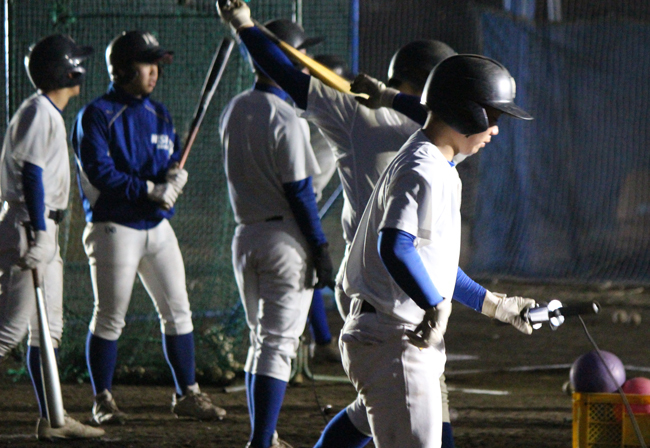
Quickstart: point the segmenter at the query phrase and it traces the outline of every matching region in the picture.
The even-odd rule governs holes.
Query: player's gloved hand
[[[316,271],[317,278],[317,282],[313,289],[320,289],[326,287],[334,289],[335,285],[333,264],[330,257],[328,248],[329,246],[327,242],[319,246],[314,250],[313,257],[314,267]]]
[[[532,334],[533,330],[532,326],[521,317],[522,310],[529,308],[534,308],[536,304],[535,300],[527,298],[517,297],[506,297],[506,294],[494,293],[487,291],[484,300],[482,310],[482,314],[506,323],[510,324],[520,331],[526,334]]]
[[[147,181],[147,191],[149,200],[159,203],[164,210],[170,210],[173,206],[179,194],[179,190],[175,188],[170,182],[155,184],[151,181]]]
[[[35,269],[39,265],[46,261],[46,257],[51,253],[52,245],[46,231],[40,230],[36,230],[34,233],[34,240],[23,257],[18,262],[19,266],[24,269]]]
[[[241,0],[218,0],[216,3],[216,8],[219,15],[224,23],[231,26],[236,31],[243,27],[252,27],[254,25],[251,19],[251,15],[249,7]]]
[[[413,330],[407,330],[406,334],[412,344],[421,349],[438,345],[443,341],[452,307],[451,299],[445,299],[434,307],[425,310],[425,314],[421,323]]]
[[[172,185],[178,190],[179,194],[181,194],[183,188],[187,182],[188,178],[188,172],[177,165],[179,164],[175,164],[170,167],[167,173],[166,177],[166,181]]]
[[[372,109],[377,109],[383,107],[392,107],[395,96],[400,92],[396,89],[387,87],[384,83],[366,74],[361,73],[355,78],[350,87],[353,93],[360,93],[367,94],[369,98],[359,97],[354,98],[361,104]]]

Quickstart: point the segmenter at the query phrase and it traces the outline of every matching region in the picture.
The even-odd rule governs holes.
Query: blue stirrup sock
[[[442,443],[441,448],[455,448],[455,444],[454,441],[452,428],[451,423],[447,422],[443,422],[442,431]]]
[[[196,383],[195,376],[195,350],[194,345],[193,332],[182,335],[163,335],[163,349],[165,357],[172,371],[176,387],[176,393],[180,396],[184,395],[187,391],[187,387]]]
[[[43,386],[42,377],[40,355],[40,347],[30,346],[29,345],[27,353],[27,368],[33,385],[39,408],[39,413],[42,418],[47,418],[47,405]],[[54,349],[56,357],[58,354],[58,349]]]
[[[113,341],[107,340],[94,335],[89,331],[86,343],[86,359],[94,394],[97,395],[105,390],[112,391],[112,381],[117,359],[117,340]]]
[[[252,375],[252,385],[254,414],[252,434],[250,441],[250,448],[266,448],[270,446],[272,438],[276,428],[277,422],[287,386],[287,382],[263,375]]]
[[[331,343],[332,337],[329,328],[324,302],[322,296],[322,291],[319,289],[315,289],[313,293],[313,297],[309,315],[310,319],[310,327],[314,341],[319,345],[325,345]]]
[[[314,448],[361,448],[366,446],[372,439],[359,431],[353,424],[344,408],[328,423],[320,437]]]

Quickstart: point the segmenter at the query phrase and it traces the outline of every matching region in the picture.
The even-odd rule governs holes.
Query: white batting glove
[[[34,243],[31,244],[24,256],[18,261],[18,265],[24,269],[35,269],[39,265],[46,261],[46,258],[52,249],[52,245],[46,231],[40,230],[36,230],[35,233]]]
[[[252,27],[254,24],[251,19],[251,15],[249,7],[241,0],[218,0],[216,3],[216,8],[219,15],[224,23],[231,26],[236,31],[243,27]]]
[[[149,200],[159,203],[164,210],[170,210],[178,197],[180,190],[176,189],[172,184],[167,182],[158,184],[155,184],[151,181],[147,181],[147,191]]]
[[[425,310],[425,315],[421,323],[413,330],[407,330],[406,334],[412,344],[421,349],[438,345],[443,341],[452,307],[451,299],[445,299],[434,307]]]
[[[356,97],[356,100],[361,104],[372,109],[377,109],[383,107],[392,107],[395,96],[400,92],[396,89],[387,87],[384,83],[366,74],[361,73],[355,78],[350,87],[353,93],[358,93],[367,94],[369,98]]]
[[[506,297],[506,294],[486,292],[481,313],[491,318],[495,318],[500,321],[510,324],[520,331],[526,334],[532,334],[533,330],[532,326],[521,317],[522,310],[529,308],[534,308],[536,304],[535,300],[527,298],[517,297]]]
[[[183,188],[187,182],[188,178],[188,173],[186,170],[179,168],[178,163],[171,166],[166,175],[166,181],[174,186],[179,192],[181,194]]]

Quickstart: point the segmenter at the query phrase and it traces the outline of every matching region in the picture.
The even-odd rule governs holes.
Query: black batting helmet
[[[81,66],[81,62],[93,53],[93,48],[89,46],[78,46],[70,36],[59,34],[55,34],[43,38],[31,46],[24,60],[25,66],[30,80],[35,87],[45,92],[67,87],[73,87],[82,83],[86,70]]]
[[[403,82],[408,82],[421,91],[424,87],[428,76],[432,69],[440,62],[450,56],[457,54],[453,49],[443,42],[435,40],[415,40],[403,46],[392,56],[388,71],[388,86],[396,88]]]
[[[107,67],[111,80],[119,84],[127,84],[135,78],[136,74],[132,64],[138,62],[147,63],[171,62],[174,53],[164,49],[160,46],[158,41],[151,33],[138,30],[123,31],[111,41],[106,49],[106,61]]]
[[[315,55],[313,59],[318,62],[331,69],[332,71],[346,79],[351,80],[354,78],[354,75],[343,58],[337,55],[331,54],[321,54],[319,55]]]
[[[479,55],[464,54],[449,57],[435,67],[428,79],[423,92],[421,102],[453,128],[464,135],[469,135],[483,132],[489,128],[486,106],[519,119],[532,120],[532,116],[514,103],[516,91],[515,81],[505,67],[495,60]]]
[[[293,47],[297,49],[306,49],[320,43],[324,40],[322,37],[307,37],[307,36],[303,28],[298,24],[287,19],[275,19],[265,23],[264,26],[281,40]]]

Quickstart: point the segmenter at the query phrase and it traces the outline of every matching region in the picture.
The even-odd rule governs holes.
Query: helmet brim
[[[324,41],[324,37],[310,37],[312,38],[307,38],[296,48],[299,49],[305,49],[316,45],[319,44]]]
[[[73,49],[71,56],[74,58],[82,60],[87,58],[94,54],[94,48],[91,46],[77,46],[77,47]]]
[[[137,55],[134,59],[135,62],[152,63],[162,62],[165,63],[169,63],[172,61],[174,52],[168,51],[160,47],[159,47],[146,50]]]
[[[524,120],[533,120],[533,116],[515,104],[513,103],[493,103],[487,105],[502,112],[513,117]]]

